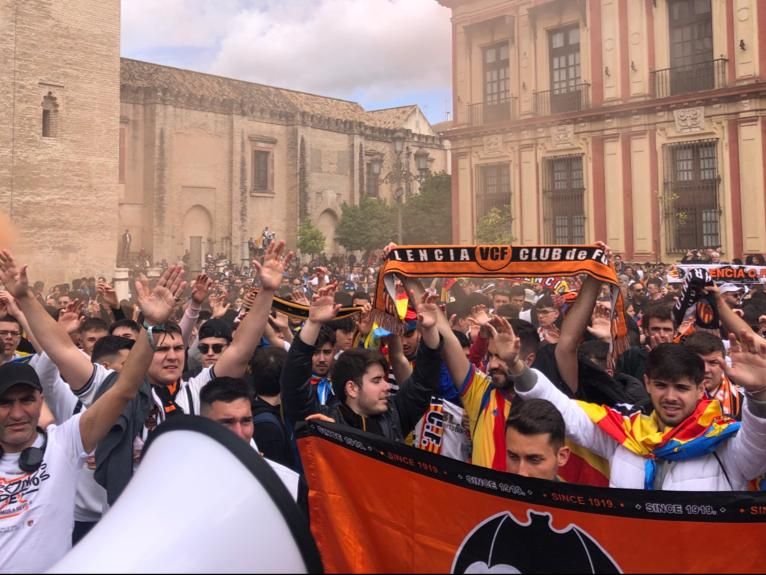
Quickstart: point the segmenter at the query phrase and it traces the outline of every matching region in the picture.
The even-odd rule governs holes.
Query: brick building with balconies
[[[601,239],[629,259],[674,260],[688,249],[722,246],[727,259],[766,251],[765,161],[766,155],[766,41],[759,41],[760,31],[766,32],[766,2],[747,0],[437,0],[453,10],[453,122],[445,135],[452,143],[454,241],[472,244],[477,223],[491,208],[511,205],[511,231],[517,243],[581,243]]]

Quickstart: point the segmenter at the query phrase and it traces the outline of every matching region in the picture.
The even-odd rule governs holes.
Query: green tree
[[[511,244],[514,239],[511,230],[512,223],[511,206],[506,204],[502,209],[497,208],[493,208],[478,221],[476,232],[476,242],[483,244]]]
[[[312,255],[317,255],[323,252],[325,248],[326,237],[312,222],[308,221],[301,225],[298,231],[298,237],[297,246],[301,253]]]
[[[408,199],[402,207],[403,211],[403,244],[446,244],[452,241],[452,232],[451,176],[443,172],[431,174],[421,183],[420,193]]]
[[[348,250],[362,250],[366,251],[383,248],[386,244],[396,238],[396,211],[383,200],[363,197],[359,205],[351,205],[344,203],[341,207],[341,216],[336,231],[336,241]]]

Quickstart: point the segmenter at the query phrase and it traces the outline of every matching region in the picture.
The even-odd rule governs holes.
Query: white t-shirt
[[[79,426],[80,416],[76,415],[59,426],[52,425],[47,428],[48,440],[42,464],[39,469],[31,473],[22,472],[18,467],[19,453],[4,454],[0,460],[0,572],[43,572],[63,557],[71,547],[71,539],[74,520],[74,502],[79,473],[87,455],[83,448]],[[36,447],[42,447],[43,439],[40,435],[35,443]]]
[[[30,361],[30,365],[36,370],[44,391],[44,398],[54,417],[58,426],[73,416],[79,400],[67,383],[60,377],[60,373],[56,365],[44,352],[37,355]],[[88,465],[82,467],[80,474],[80,479],[78,484],[74,516],[76,521],[89,522],[97,522],[107,508],[107,497],[106,490],[96,482],[94,477],[95,463],[95,454],[91,454]],[[78,413],[84,412],[87,408],[81,405]]]

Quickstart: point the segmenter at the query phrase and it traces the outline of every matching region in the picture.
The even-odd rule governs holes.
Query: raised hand
[[[369,334],[372,328],[373,323],[372,312],[372,307],[369,302],[365,302],[361,313],[356,323],[358,331],[361,335],[365,335]]]
[[[83,308],[83,304],[79,299],[75,299],[59,312],[58,321],[59,326],[68,333],[71,334],[77,331],[80,327],[85,318],[82,312]]]
[[[467,318],[470,325],[478,325],[480,328],[490,322],[490,316],[485,305],[477,305],[472,307],[470,316]]]
[[[18,319],[23,315],[17,304],[15,299],[7,290],[0,290],[0,318],[6,314]]]
[[[150,290],[145,277],[135,281],[135,286],[138,304],[147,322],[153,325],[160,325],[165,323],[171,316],[176,303],[176,298],[181,296],[186,283],[183,279],[183,268],[179,266],[171,266],[164,272],[155,288]]]
[[[257,290],[253,288],[247,291],[247,292],[243,297],[243,310],[246,312],[250,310],[252,306],[255,301],[257,294]]]
[[[440,311],[436,302],[437,298],[434,296],[425,295],[422,301],[417,304],[416,309],[418,324],[421,329],[429,329],[435,327],[438,321],[439,311]]]
[[[19,268],[11,252],[7,248],[0,251],[0,282],[3,283],[7,291],[16,299],[20,299],[29,296],[31,291],[27,275],[27,265]]]
[[[269,323],[279,332],[283,332],[289,329],[289,323],[287,315],[283,313],[277,312],[275,317],[269,316]]]
[[[211,318],[219,318],[223,317],[228,310],[230,305],[226,300],[226,295],[221,295],[219,296],[210,296],[211,314]]]
[[[742,329],[737,339],[734,334],[729,334],[730,344],[729,352],[732,363],[731,367],[724,365],[725,372],[735,383],[741,386],[757,399],[762,400],[766,399],[766,341],[751,330]]]
[[[605,257],[607,264],[612,264],[613,253],[611,249],[605,242],[601,241],[596,241],[595,244],[604,251]]]
[[[192,285],[191,298],[197,305],[202,305],[209,294],[213,281],[205,274],[199,274]]]
[[[86,307],[86,310],[89,317],[98,317],[101,312],[101,304],[97,301],[93,299],[89,301]]]
[[[119,303],[118,298],[116,292],[113,287],[109,284],[105,282],[97,282],[97,289],[98,293],[102,296],[104,301],[107,305],[113,309],[117,309],[119,307]]]
[[[259,263],[256,259],[252,262],[253,266],[257,270],[263,289],[275,291],[280,287],[285,270],[289,264],[293,257],[293,252],[289,252],[284,256],[285,242],[282,240],[279,241],[270,243],[265,253],[263,263]]]
[[[333,320],[341,306],[335,303],[334,296],[337,284],[331,284],[323,288],[319,289],[317,294],[313,296],[309,309],[309,320],[318,323],[322,323]]]
[[[292,292],[293,302],[306,306],[310,306],[310,302],[306,295],[305,291],[301,289],[294,289]]]
[[[397,243],[391,242],[388,244],[383,248],[382,253],[383,259],[387,258],[390,252],[398,247]]]
[[[559,328],[552,326],[547,326],[549,327],[540,328],[543,340],[544,341],[549,344],[555,344],[559,342],[561,334]]]
[[[518,365],[520,361],[519,357],[520,351],[520,339],[516,336],[510,323],[504,318],[500,316],[494,316],[487,325],[488,332],[495,348],[495,354],[501,359],[506,362],[510,369],[515,372],[514,365]]]

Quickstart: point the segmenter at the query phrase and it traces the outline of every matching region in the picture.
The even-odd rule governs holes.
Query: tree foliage
[[[484,216],[478,222],[476,232],[476,242],[483,244],[511,244],[514,239],[512,233],[512,218],[510,205],[506,205],[501,209],[497,208],[493,208]]]
[[[324,252],[326,239],[324,234],[312,222],[308,221],[301,225],[298,231],[298,236],[297,247],[303,254],[316,255]]]
[[[451,176],[444,172],[428,175],[422,183],[419,194],[411,197],[402,207],[403,211],[403,244],[446,244],[451,243],[452,218],[451,193]]]
[[[344,203],[341,207],[342,212],[336,231],[336,241],[348,250],[371,250],[383,248],[387,243],[396,239],[396,208],[379,199],[363,197],[359,205],[351,205]]]

